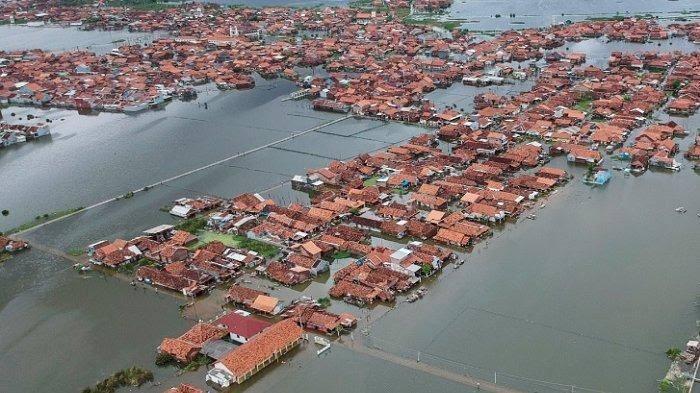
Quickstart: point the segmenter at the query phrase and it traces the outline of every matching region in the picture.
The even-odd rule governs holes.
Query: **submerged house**
[[[271,326],[255,336],[251,340],[229,352],[221,358],[207,374],[205,378],[206,380],[224,388],[228,387],[235,383],[240,384],[248,379],[300,344],[302,340],[303,329],[296,324],[292,319],[286,319]]]

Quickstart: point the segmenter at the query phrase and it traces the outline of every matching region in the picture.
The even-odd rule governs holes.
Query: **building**
[[[177,338],[164,338],[157,349],[158,353],[165,353],[170,355],[176,360],[181,363],[188,363],[192,361],[200,351],[203,345],[209,341],[221,339],[227,334],[226,330],[212,324],[204,323],[199,323]]]
[[[251,377],[300,344],[302,340],[303,330],[291,318],[277,323],[260,333],[244,344],[228,353],[219,361],[215,363],[213,368],[206,374],[206,381],[211,382],[224,388],[234,383],[240,384]]]
[[[231,312],[221,317],[215,321],[215,324],[220,327],[228,330],[231,340],[243,344],[247,342],[254,336],[272,325],[271,323],[254,318],[249,316],[245,316],[235,312]]]

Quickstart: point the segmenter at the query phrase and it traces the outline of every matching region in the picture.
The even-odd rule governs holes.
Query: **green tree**
[[[591,163],[589,163],[587,167],[586,179],[589,180],[592,178],[595,172],[595,164]]]
[[[1,214],[4,216],[8,216],[9,214],[9,210],[5,209],[3,210],[2,210]]]
[[[168,365],[172,364],[175,360],[173,356],[167,353],[162,352],[156,355],[155,364],[160,367],[168,366]]]
[[[330,308],[331,302],[330,298],[326,297],[321,297],[323,298],[319,298],[318,301],[319,305],[323,308],[328,308],[329,306]]]

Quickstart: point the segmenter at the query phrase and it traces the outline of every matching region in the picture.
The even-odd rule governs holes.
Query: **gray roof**
[[[173,229],[174,227],[173,225],[163,224],[150,229],[144,231],[145,234],[152,235],[159,234]]]
[[[221,340],[212,340],[205,343],[202,347],[200,352],[205,355],[216,360],[219,360],[225,355],[237,346],[227,341]]]

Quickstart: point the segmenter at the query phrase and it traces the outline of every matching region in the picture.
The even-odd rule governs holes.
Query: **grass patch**
[[[238,248],[257,252],[259,254],[267,258],[273,257],[279,253],[279,247],[260,241],[252,239],[239,235],[235,235],[205,230],[204,230],[197,233],[199,241],[189,247],[192,251],[214,241],[219,241],[228,246],[234,248]]]
[[[578,101],[574,107],[576,109],[582,111],[588,112],[591,110],[593,101],[592,99],[581,99],[583,100]]]
[[[80,207],[76,208],[70,209],[50,213],[46,213],[42,215],[36,216],[34,220],[21,225],[6,232],[6,234],[12,234],[20,232],[25,231],[32,228],[47,222],[79,211],[84,209],[84,207]]]
[[[338,250],[340,251],[336,251],[332,256],[333,259],[335,260],[349,258],[351,257],[351,253],[349,251],[345,250]]]
[[[442,21],[435,18],[419,18],[407,17],[403,19],[403,23],[410,25],[424,25],[437,27],[442,28],[449,31],[453,30],[461,25],[461,22],[453,21]]]
[[[198,238],[198,242],[188,247],[189,249],[194,250],[214,241],[218,241],[229,247],[238,248],[240,247],[240,236],[224,233],[211,231],[207,230],[204,230],[197,233]]]
[[[366,187],[370,187],[376,185],[379,178],[378,174],[373,176],[367,179],[363,182],[363,186]]]
[[[184,220],[175,225],[175,229],[183,230],[196,235],[200,230],[204,229],[207,223],[207,219],[204,217],[194,217],[189,219]]]
[[[254,251],[263,256],[267,258],[273,257],[279,253],[279,248],[273,245],[252,239],[249,239],[245,237],[241,237],[242,239],[239,247],[249,250]]]

